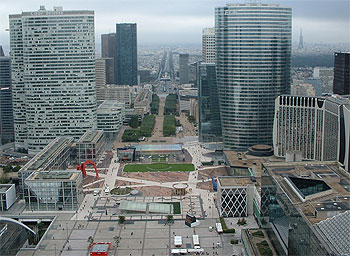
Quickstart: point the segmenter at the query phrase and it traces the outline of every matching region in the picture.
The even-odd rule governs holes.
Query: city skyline
[[[8,0],[4,0],[0,5],[0,41],[8,53],[9,49],[9,35],[5,30],[9,28],[8,19],[8,15],[22,11],[30,11],[39,9],[39,5],[45,5],[47,9],[51,9],[55,6],[61,6],[67,10],[78,10],[82,9],[95,11],[96,44],[99,45],[99,39],[101,35],[115,30],[115,23],[128,22],[137,23],[139,28],[138,31],[139,45],[147,46],[152,45],[196,45],[200,46],[202,27],[214,27],[214,8],[229,3],[244,3],[244,1],[225,1],[221,0],[211,1],[197,1],[186,2],[182,0],[165,3],[159,0],[154,0],[145,2],[137,0],[129,1],[118,0],[114,8],[105,8],[112,3],[108,0],[104,0],[98,4],[94,1],[84,1],[83,9],[80,1],[71,2],[64,0],[55,3],[45,0],[35,3],[32,1],[21,1],[12,2]],[[331,0],[313,1],[296,1],[281,0],[277,1],[260,1],[263,3],[275,3],[292,8],[293,12],[293,16],[292,25],[293,29],[292,36],[292,41],[297,42],[299,38],[299,32],[301,28],[303,29],[304,41],[314,43],[318,42],[329,43],[347,43],[350,39],[350,33],[347,29],[349,24],[350,16],[349,12],[350,4],[348,1],[338,0],[336,2]]]

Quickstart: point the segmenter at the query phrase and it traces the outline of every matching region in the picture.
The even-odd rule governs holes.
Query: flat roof
[[[73,143],[73,138],[67,137],[57,137],[51,142],[40,152],[33,158],[23,167],[22,167],[20,171],[40,171],[40,170],[45,168],[49,163],[57,157],[61,155],[61,154],[67,147],[71,147]]]
[[[0,184],[0,193],[4,193],[11,188],[14,184]]]
[[[120,202],[119,208],[120,210],[138,212],[151,213],[170,214],[171,214],[172,210],[172,208],[171,204],[155,203],[151,203],[137,202],[124,200]]]
[[[94,244],[93,245],[91,251],[92,252],[108,252],[110,245],[109,243],[96,243]]]
[[[39,180],[47,181],[52,180],[74,180],[78,178],[78,177],[83,174],[79,171],[73,171],[64,170],[60,171],[46,171],[36,172],[29,176],[26,180],[34,181],[34,180],[38,181]]]
[[[218,177],[219,185],[222,187],[240,186],[246,186],[249,184],[254,184],[250,177],[245,177],[227,176],[220,176]]]
[[[182,149],[182,145],[180,144],[140,144],[138,145],[131,145],[131,147],[135,147],[136,149],[136,151],[146,151],[144,152],[151,151],[181,151]]]
[[[100,138],[103,135],[103,131],[101,130],[88,130],[90,131],[86,131],[83,136],[79,139],[78,143],[96,143]]]
[[[350,180],[349,176],[340,166],[337,161],[313,161],[308,162],[277,162],[263,163],[263,176],[264,180],[270,177],[283,189],[290,199],[295,207],[299,209],[302,214],[313,224],[317,223],[328,218],[329,214],[317,214],[324,212],[335,212],[333,211],[343,212],[349,209],[350,205]],[[298,190],[303,192],[304,198],[302,199]]]

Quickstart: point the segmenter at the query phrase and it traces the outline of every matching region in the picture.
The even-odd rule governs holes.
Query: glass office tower
[[[198,75],[197,82],[198,80],[199,96],[199,141],[204,142],[220,142],[222,139],[221,123],[220,116],[220,111],[216,78],[216,68],[215,64],[211,63],[199,63],[197,67],[198,68],[197,75]]]
[[[137,64],[137,25],[129,23],[123,23],[121,24],[116,24],[116,38],[115,69],[115,83],[118,85],[138,85],[137,78],[138,67]]]
[[[272,135],[274,112],[274,101],[277,96],[290,93],[290,67],[291,45],[291,9],[274,4],[262,4],[253,3],[249,4],[228,4],[224,7],[217,7],[215,12],[217,76],[223,133],[224,148],[236,150],[244,150],[255,144],[265,144],[272,145]]]

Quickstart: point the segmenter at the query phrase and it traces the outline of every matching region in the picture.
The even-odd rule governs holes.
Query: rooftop
[[[136,151],[181,151],[182,149],[182,145],[180,144],[142,144],[138,145],[132,145],[129,147],[135,147],[136,149]]]
[[[170,204],[156,203],[135,202],[132,201],[122,200],[119,207],[120,210],[136,212],[151,213],[167,214],[171,214],[172,212],[172,207]]]
[[[60,156],[62,152],[73,144],[73,138],[67,137],[58,137],[55,139],[50,143],[24,166],[20,170],[21,172],[26,171],[38,171],[45,170],[46,167],[59,156]]]
[[[267,182],[263,181],[263,184],[267,185],[270,183],[268,177],[272,177],[272,180],[276,182],[286,193],[292,202],[308,220],[314,224],[326,219],[330,216],[338,214],[350,209],[350,179],[349,174],[342,169],[336,161],[315,161],[311,162],[272,162],[263,164],[263,178],[267,176]]]
[[[90,252],[100,253],[103,252],[108,252],[109,249],[111,245],[111,243],[94,243],[92,246],[92,248]]]
[[[105,100],[101,102],[99,102],[100,104],[97,109],[97,112],[98,114],[102,112],[102,113],[108,111],[106,112],[115,111],[120,111],[122,107],[123,109],[124,104],[119,102],[120,101],[114,100]]]
[[[240,186],[245,186],[255,184],[250,177],[243,177],[225,176],[219,176],[218,179],[219,185],[222,187]]]
[[[101,137],[103,135],[103,131],[101,130],[88,130],[90,131],[86,131],[83,136],[79,139],[78,143],[97,143],[97,142]]]
[[[29,176],[26,180],[30,180],[32,181],[37,180],[35,181],[41,180],[50,181],[55,180],[53,181],[62,180],[76,180],[82,173],[79,171],[71,171],[66,170],[62,171],[48,171],[36,172]]]
[[[15,185],[13,184],[0,184],[0,193],[5,193],[7,190],[11,188],[11,186]]]

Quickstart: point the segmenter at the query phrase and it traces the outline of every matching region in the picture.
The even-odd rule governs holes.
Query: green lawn
[[[164,172],[169,171],[180,171],[184,172],[189,171],[194,171],[194,165],[192,164],[175,164],[159,163],[156,163],[152,164],[129,164],[124,167],[124,172],[155,172],[160,171]]]

